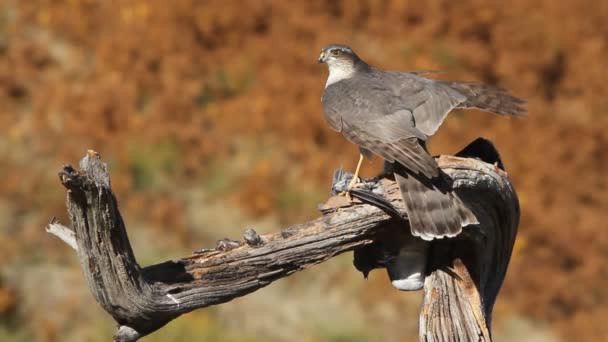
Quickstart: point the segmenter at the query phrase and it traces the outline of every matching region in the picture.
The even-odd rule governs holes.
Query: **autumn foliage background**
[[[606,223],[608,196],[608,2],[569,0],[457,1],[441,0],[419,1],[193,1],[0,0],[0,302],[0,341],[108,341],[114,324],[89,295],[73,251],[43,231],[53,215],[66,223],[65,194],[56,173],[65,162],[76,164],[88,148],[98,151],[109,164],[113,183],[137,258],[143,266],[212,246],[218,238],[236,237],[249,225],[264,234],[316,216],[316,205],[327,198],[332,171],[337,167],[354,168],[357,150],[325,125],[320,102],[327,70],[315,63],[321,46],[331,42],[348,43],[370,64],[387,69],[431,69],[445,71],[437,77],[482,81],[506,87],[529,102],[529,117],[517,121],[475,112],[453,112],[431,144],[432,153],[453,153],[480,135],[497,144],[520,197],[522,212],[520,229],[509,271],[494,313],[494,334],[497,341],[604,341],[608,339],[608,234]],[[383,271],[375,271],[367,282],[352,268],[350,253],[290,277],[248,296],[183,316],[144,340],[273,341],[410,341],[416,336],[420,293],[401,293],[391,288]],[[364,176],[378,172],[379,160],[364,165]]]

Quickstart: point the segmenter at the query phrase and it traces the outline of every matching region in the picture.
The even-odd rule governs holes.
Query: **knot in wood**
[[[254,247],[258,247],[263,245],[264,243],[263,239],[260,236],[255,230],[251,228],[247,228],[243,233],[243,237],[247,245]]]

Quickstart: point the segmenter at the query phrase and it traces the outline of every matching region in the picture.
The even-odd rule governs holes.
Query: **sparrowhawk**
[[[455,108],[474,108],[507,116],[516,116],[525,114],[524,101],[511,95],[503,89],[481,83],[435,80],[424,77],[424,72],[383,71],[370,66],[356,55],[352,49],[344,45],[333,44],[322,49],[318,62],[328,64],[329,73],[322,98],[323,109],[328,122],[335,131],[340,132],[350,141],[359,146],[361,152],[358,164],[350,187],[354,186],[364,157],[374,154],[384,158],[386,167],[393,173],[401,191],[412,234],[426,240],[454,236],[460,233],[464,226],[478,223],[475,216],[452,190],[447,177],[443,177],[436,161],[426,150],[426,140],[435,133],[449,112]]]

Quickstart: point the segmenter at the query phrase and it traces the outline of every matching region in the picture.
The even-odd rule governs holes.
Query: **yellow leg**
[[[361,164],[363,164],[363,154],[359,154],[359,161],[357,164],[357,168],[355,169],[355,173],[352,178],[348,184],[348,186],[345,191],[340,193],[339,195],[342,196],[346,196],[349,202],[350,202],[354,201],[350,195],[350,189],[354,188],[361,185],[361,183],[359,183],[359,172],[361,169]]]
[[[347,191],[353,188],[359,181],[359,177],[358,177],[362,163],[364,159],[364,158],[363,154],[360,154],[360,157],[354,174],[348,186]]]
[[[339,194],[344,196],[349,200],[347,201],[352,202],[352,198],[349,191],[354,187],[356,187],[359,183],[359,177],[358,177],[362,163],[365,157],[361,154],[354,174],[346,190],[347,191],[345,191]]]

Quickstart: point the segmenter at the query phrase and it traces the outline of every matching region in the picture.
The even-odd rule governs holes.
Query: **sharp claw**
[[[361,187],[364,185],[361,180],[360,178],[356,177],[357,178],[352,178],[348,185],[347,189],[349,190],[353,188],[360,187]]]
[[[364,187],[364,185],[358,177],[357,178],[353,178],[347,187],[347,189],[339,194],[346,197],[348,201],[352,203],[353,202],[353,198],[350,192],[351,189]]]
[[[353,201],[353,199],[349,191],[348,190],[346,191],[341,192],[337,195],[342,196],[346,197],[346,198],[349,202],[350,203],[354,202]]]
[[[350,203],[354,202],[353,201],[353,199],[349,191],[347,191],[346,193],[345,191],[345,196],[349,202]]]

